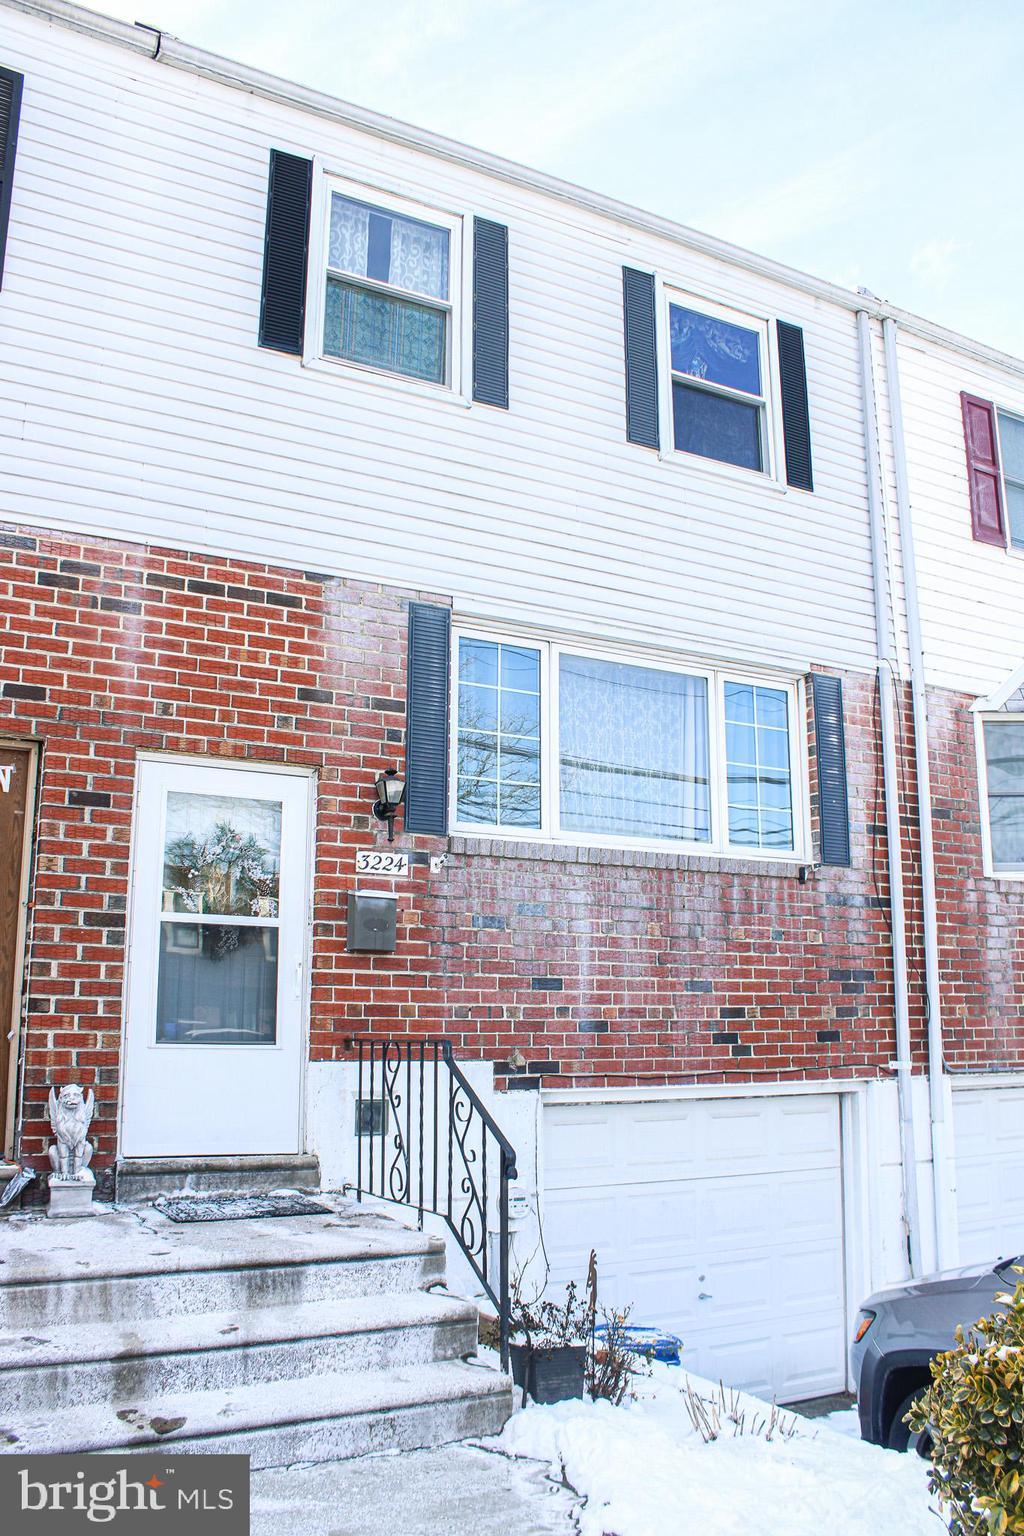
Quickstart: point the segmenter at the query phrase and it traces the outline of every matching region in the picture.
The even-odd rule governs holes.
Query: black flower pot
[[[587,1349],[585,1345],[565,1345],[546,1348],[534,1347],[524,1344],[513,1344],[510,1348],[510,1358],[513,1380],[526,1393],[538,1404],[550,1404],[574,1398],[582,1398],[585,1390],[585,1366]]]

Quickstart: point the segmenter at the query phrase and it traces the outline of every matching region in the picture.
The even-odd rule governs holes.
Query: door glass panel
[[[170,792],[167,799],[162,901],[163,912],[274,918],[278,917],[281,839],[281,802],[204,794]]]
[[[176,922],[166,918],[161,922],[156,1035],[157,1043],[233,1045],[275,1044],[277,1029],[278,932],[276,926]]]

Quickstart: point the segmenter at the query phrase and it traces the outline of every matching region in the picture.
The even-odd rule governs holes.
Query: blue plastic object
[[[611,1327],[606,1324],[599,1324],[595,1329],[595,1338],[601,1341],[611,1332],[615,1333],[622,1347],[628,1351],[667,1364],[677,1366],[681,1365],[680,1354],[683,1341],[675,1335],[652,1327],[640,1326]]]

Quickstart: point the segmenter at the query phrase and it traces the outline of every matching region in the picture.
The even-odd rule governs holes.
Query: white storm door
[[[140,760],[134,850],[121,1150],[128,1157],[294,1153],[300,1151],[306,941],[309,906],[310,776],[254,769]]]

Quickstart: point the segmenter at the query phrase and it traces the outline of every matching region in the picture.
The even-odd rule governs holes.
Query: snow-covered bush
[[[955,1347],[931,1361],[932,1383],[906,1417],[915,1432],[927,1427],[933,1440],[931,1485],[949,1518],[950,1536],[1024,1536],[1024,1283],[1018,1283],[1012,1296],[1003,1292],[995,1298],[1007,1308],[979,1322],[966,1334],[958,1327]]]

